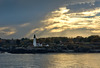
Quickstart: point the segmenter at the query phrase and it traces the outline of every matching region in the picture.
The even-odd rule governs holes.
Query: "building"
[[[34,35],[33,42],[33,46],[36,47],[37,46],[36,39],[36,35]]]
[[[46,45],[47,44],[42,45],[44,44],[38,42],[38,44],[36,40],[36,35],[34,35],[33,40],[33,46],[35,47],[37,47],[48,46],[46,47],[50,46],[48,44]]]

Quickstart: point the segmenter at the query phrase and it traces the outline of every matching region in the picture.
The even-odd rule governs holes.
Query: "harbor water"
[[[100,53],[57,53],[41,54],[15,54],[4,53],[0,54],[0,68],[100,68]]]

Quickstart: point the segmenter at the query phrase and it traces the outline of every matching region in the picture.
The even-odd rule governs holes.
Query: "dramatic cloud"
[[[8,0],[10,1],[4,0],[0,0],[0,35],[1,38],[20,38],[25,37],[32,38],[33,36],[33,34],[35,34],[39,37],[41,37],[62,36],[74,37],[79,35],[84,36],[94,35],[95,34],[100,35],[100,0],[42,0]]]
[[[32,34],[36,34],[44,30],[43,28],[34,28],[36,29],[32,29],[29,33],[24,36],[26,37],[30,37],[34,35]]]
[[[93,5],[95,4],[93,3],[100,0],[69,0],[71,1],[68,0],[68,5],[72,5],[79,4],[83,4],[87,3]]]
[[[22,27],[26,27],[30,25],[30,23],[25,23],[18,26]]]
[[[11,27],[0,27],[0,35],[3,36],[1,35],[6,36],[12,35],[16,33],[16,29]]]
[[[100,30],[94,30],[91,32],[95,33],[99,33],[100,35]]]
[[[39,34],[41,34],[41,36],[53,36],[51,35],[56,36],[64,35],[62,34],[66,32],[72,33],[71,31],[74,31],[72,32],[76,31],[77,33],[74,33],[73,37],[74,36],[78,35],[82,35],[84,36],[84,33],[85,35],[86,36],[93,34],[100,34],[100,8],[87,9],[83,11],[79,12],[70,12],[71,10],[66,7],[60,7],[60,8],[54,11],[53,11],[46,16],[44,20],[40,21],[42,22],[42,26],[41,26],[37,28],[32,29],[25,37],[31,37],[34,33],[38,35]],[[77,32],[81,32],[79,31],[84,31],[82,32],[81,33],[81,34]],[[68,36],[72,36],[73,35],[70,35]],[[85,34],[84,32],[85,32],[86,32]]]
[[[88,10],[83,12],[77,13],[67,13],[71,10],[69,9],[66,8],[66,7],[63,7],[59,8],[59,9],[52,12],[50,13],[52,14],[47,16],[49,17],[45,20],[41,22],[44,22],[46,26],[45,28],[47,29],[51,29],[51,32],[61,32],[67,29],[81,29],[79,28],[93,29],[93,32],[92,30],[91,32],[96,33],[98,32],[95,31],[94,30],[98,29],[100,29],[100,16],[95,16],[100,13],[100,8],[96,8],[92,10]]]

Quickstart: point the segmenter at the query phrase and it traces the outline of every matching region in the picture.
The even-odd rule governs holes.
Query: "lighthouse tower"
[[[37,46],[36,41],[36,35],[34,35],[33,44],[34,48],[35,47]]]

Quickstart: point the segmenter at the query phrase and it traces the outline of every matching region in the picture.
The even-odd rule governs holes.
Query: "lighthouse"
[[[33,46],[36,47],[37,46],[36,39],[36,35],[34,35],[33,42]]]

